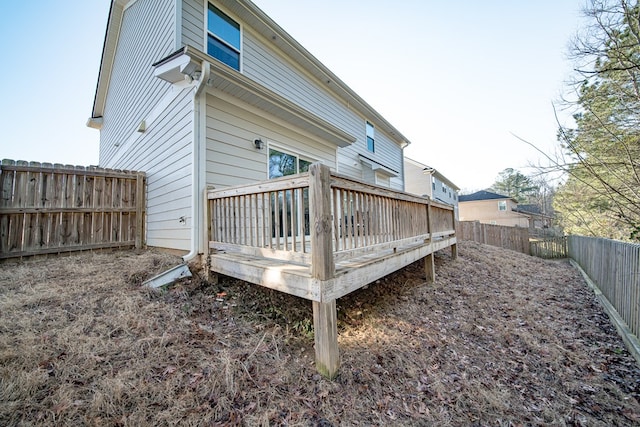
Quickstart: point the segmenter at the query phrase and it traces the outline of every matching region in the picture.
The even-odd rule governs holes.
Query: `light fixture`
[[[255,138],[254,143],[255,148],[259,150],[263,148],[263,144],[264,144],[262,140],[260,139],[256,139]]]

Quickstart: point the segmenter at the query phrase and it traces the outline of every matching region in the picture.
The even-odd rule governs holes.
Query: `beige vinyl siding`
[[[335,148],[302,131],[298,131],[290,126],[265,112],[241,103],[217,91],[211,91],[207,97],[207,183],[216,187],[222,187],[253,182],[267,179],[268,146],[299,155],[308,160],[319,161],[335,169]],[[265,146],[261,151],[254,148],[253,141],[259,137],[265,142]]]
[[[192,110],[193,88],[173,88],[171,93],[166,95],[172,100],[164,111],[160,111],[155,119],[147,123],[147,130],[125,145],[113,163],[106,163],[106,167],[145,171],[147,175],[147,230],[146,243],[150,246],[188,250],[190,242],[192,166],[191,168],[193,116]],[[180,222],[181,216],[186,221]]]
[[[153,77],[153,63],[171,53],[174,47],[175,33],[175,17],[174,2],[160,2],[152,0],[138,0],[123,11],[123,18],[104,110],[104,121],[100,136],[100,165],[109,164],[117,154],[118,149],[117,144],[123,145],[136,131],[139,124],[169,89],[169,84]]]
[[[341,173],[358,178],[363,178],[362,166],[358,160],[358,154],[362,154],[399,173],[399,177],[391,181],[391,187],[403,189],[402,166],[402,150],[396,143],[376,126],[376,149],[374,154],[366,149],[365,120],[371,120],[375,124],[372,118],[363,117],[348,106],[346,102],[333,94],[330,89],[332,83],[320,82],[306,73],[270,46],[267,40],[247,30],[243,33],[243,73],[256,81],[293,101],[309,111],[328,121],[358,139],[352,146],[339,149],[338,168]]]
[[[243,73],[254,80],[293,101],[307,110],[323,118],[348,132],[353,134],[353,120],[358,116],[352,111],[342,102],[328,92],[326,88],[312,78],[307,76],[300,68],[279,54],[266,43],[264,39],[245,28],[243,36]]]
[[[351,147],[338,149],[339,172],[359,179],[363,179],[363,171],[357,154],[363,154],[391,169],[402,173],[402,149],[376,126],[376,153],[371,153],[367,151],[365,132],[365,121],[374,119],[370,117],[364,117],[348,106],[346,101],[341,99],[331,92],[331,83],[322,82],[307,74],[300,67],[285,56],[267,40],[242,22],[239,17],[232,14],[232,17],[242,24],[242,66],[243,74],[296,103],[316,115],[324,119],[358,139]],[[204,2],[200,0],[184,0],[183,21],[187,19],[187,9],[200,10],[199,16],[204,17]],[[390,179],[391,188],[403,189],[403,176]],[[196,25],[200,25],[200,35],[196,47],[202,45],[205,31],[204,22],[192,20]],[[183,42],[189,37],[183,24]],[[195,27],[188,31],[198,32]]]
[[[405,161],[404,165],[406,182],[405,183],[405,191],[412,194],[420,196],[429,197],[433,194],[432,187],[432,175],[424,173],[424,166],[417,164],[412,161]]]
[[[205,52],[206,48],[204,45],[205,36],[204,35],[204,6],[202,1],[196,0],[183,0],[182,19],[182,41],[183,45],[190,45]]]

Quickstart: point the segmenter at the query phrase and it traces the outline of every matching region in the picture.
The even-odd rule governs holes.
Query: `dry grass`
[[[437,254],[437,284],[425,285],[420,265],[413,265],[339,301],[339,319],[342,366],[339,377],[332,382],[319,377],[314,369],[310,302],[230,279],[214,286],[194,277],[162,293],[141,288],[141,281],[178,263],[178,258],[150,251],[137,252],[90,253],[2,265],[0,272],[0,425],[449,425],[587,425],[591,426],[636,425],[640,422],[640,371],[577,272],[564,262],[551,262],[464,241],[454,262],[445,254]]]

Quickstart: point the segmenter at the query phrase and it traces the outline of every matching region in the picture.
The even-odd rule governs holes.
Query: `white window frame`
[[[367,120],[365,122],[365,141],[367,150],[372,153],[375,153],[375,128],[374,124]],[[369,146],[369,138],[371,138],[372,144],[371,149]],[[372,134],[369,137],[369,129],[371,129]]]
[[[273,179],[270,176],[270,151],[275,150],[280,152],[291,156],[296,158],[296,175],[300,170],[300,160],[307,162],[311,164],[319,161],[315,160],[308,157],[300,154],[294,150],[292,150],[288,147],[268,142],[267,147],[267,162],[266,167],[267,179]]]
[[[266,173],[268,179],[275,179],[280,178],[270,178],[270,151],[275,150],[280,152],[291,156],[296,158],[296,175],[300,170],[300,159],[311,164],[318,161],[309,158],[300,154],[294,150],[292,150],[288,147],[275,144],[268,142],[267,145],[267,166],[266,164],[267,169]],[[297,209],[297,221],[298,233],[302,233],[305,222],[303,217],[303,213],[302,209]],[[284,176],[290,176],[289,174]]]
[[[226,15],[236,23],[239,25],[240,39],[239,43],[240,47],[237,51],[239,55],[239,69],[236,71],[242,72],[243,68],[243,46],[244,30],[241,21],[231,13],[219,5],[211,1],[204,1],[204,51],[215,59],[235,70],[235,69],[217,58],[216,58],[209,54],[208,49],[208,38],[210,34],[230,48],[235,51],[235,47],[229,45],[226,41],[222,40],[214,34],[209,32],[209,24],[208,20],[209,12],[209,3]]]
[[[507,201],[505,200],[500,200],[502,201],[498,201],[498,210],[501,211],[507,211]]]

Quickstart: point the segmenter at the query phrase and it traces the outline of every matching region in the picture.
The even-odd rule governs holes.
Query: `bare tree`
[[[575,65],[576,78],[571,87],[571,96],[564,99],[559,105],[572,110],[575,126],[560,125],[558,135],[560,150],[552,155],[545,154],[550,164],[545,171],[560,171],[566,173],[566,181],[558,188],[554,206],[561,216],[563,225],[568,232],[631,240],[640,240],[640,8],[637,1],[621,0],[592,0],[584,12],[589,19],[589,25],[572,42],[569,54]]]

